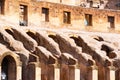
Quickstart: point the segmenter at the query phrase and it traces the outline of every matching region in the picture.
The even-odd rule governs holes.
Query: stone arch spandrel
[[[21,66],[20,57],[18,55],[11,52],[7,52],[3,53],[0,57],[0,67],[3,60],[6,56],[10,56],[15,60],[16,64],[16,66]]]
[[[59,49],[58,45],[53,39],[49,38],[48,34],[47,33],[47,32],[42,31],[38,30],[40,31],[29,29],[26,31],[27,34],[38,43],[38,46],[43,46],[44,47],[51,52],[54,56],[58,57],[62,54],[61,53]]]

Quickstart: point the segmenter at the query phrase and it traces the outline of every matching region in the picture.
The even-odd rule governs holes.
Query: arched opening
[[[36,33],[34,33],[30,31],[26,32],[26,33],[35,40],[37,41],[37,38]]]
[[[2,64],[1,69],[1,80],[16,80],[16,63],[13,57],[9,56],[6,56],[3,60],[1,66]]]
[[[0,0],[0,14],[4,14],[5,2],[5,0]]]

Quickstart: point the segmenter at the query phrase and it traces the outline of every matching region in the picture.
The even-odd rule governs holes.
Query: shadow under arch
[[[0,73],[1,78],[0,76],[1,80],[21,80],[21,64],[19,56],[17,54],[10,52],[6,52],[4,53],[0,56],[0,65],[1,69],[0,67],[1,75]]]

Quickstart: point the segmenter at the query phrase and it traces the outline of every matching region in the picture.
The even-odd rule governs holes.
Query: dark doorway
[[[20,5],[20,26],[27,26],[28,20],[28,14],[27,16],[28,12],[27,7],[26,5]]]
[[[10,56],[6,56],[3,60],[2,62],[1,73],[1,80],[16,80],[16,64],[14,59]]]
[[[85,25],[88,26],[92,26],[92,15],[90,14],[85,14]]]
[[[0,0],[0,14],[4,14],[4,10],[5,4],[5,0]]]
[[[66,11],[64,11],[63,14],[63,22],[67,24],[70,24],[71,22],[71,13]]]
[[[45,22],[49,22],[49,9],[47,8],[42,8],[42,14],[44,17]]]
[[[115,28],[115,22],[114,24],[115,20],[114,22],[114,16],[108,16],[108,21],[110,25],[110,28]]]

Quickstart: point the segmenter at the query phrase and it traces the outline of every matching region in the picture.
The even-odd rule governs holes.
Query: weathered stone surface
[[[20,29],[11,28],[13,31],[13,35],[12,36],[17,40],[22,42],[26,49],[30,51],[30,52],[34,52],[35,51],[35,47],[38,45],[36,41],[29,36],[23,31]]]
[[[119,41],[120,37],[119,34],[110,34],[102,33],[102,35],[99,33],[85,32],[71,31],[61,30],[61,32],[58,32],[58,30],[44,29],[44,30],[40,28],[28,28],[30,27],[25,28],[25,27],[20,29],[11,27],[7,28],[8,27],[3,27],[1,28],[0,29],[0,43],[1,49],[0,47],[1,60],[3,56],[3,55],[8,54],[5,52],[11,52],[13,56],[18,56],[19,58],[17,63],[22,62],[22,76],[21,76],[23,80],[33,79],[37,80],[36,74],[41,74],[41,76],[37,78],[42,80],[48,79],[52,80],[56,78],[54,72],[58,75],[60,75],[61,79],[69,79],[70,75],[75,74],[76,74],[76,69],[79,69],[80,75],[79,79],[89,79],[87,78],[93,79],[94,76],[91,74],[97,74],[100,75],[94,79],[105,79],[110,77],[106,75],[110,75],[114,74],[111,71],[109,74],[109,70],[113,71],[112,70],[114,66],[114,72],[117,70],[117,71],[113,76],[118,72],[118,68],[120,67],[120,61],[119,48],[120,50],[119,44],[120,46]],[[76,79],[74,75],[71,79],[72,80]],[[31,74],[35,76],[31,78],[30,79],[31,75]],[[37,69],[42,72],[36,72]],[[51,74],[47,71],[51,71],[52,73]],[[58,71],[59,69],[59,73],[54,71]],[[118,36],[116,37],[112,38],[114,37],[112,36]],[[29,73],[32,71],[34,73]],[[103,75],[103,78],[99,78],[102,77]]]
[[[0,80],[120,80],[120,35],[115,33],[120,33],[120,11],[114,10],[110,9],[119,9],[119,0],[94,0],[90,1],[82,0],[53,0],[55,1],[49,0],[0,0]],[[4,74],[6,75],[6,79],[4,79]],[[78,6],[72,6],[76,4]],[[109,32],[107,33],[101,33],[103,32]],[[102,9],[106,8],[107,10]],[[64,5],[69,4],[71,5]],[[73,29],[75,30],[68,30]],[[92,32],[85,32],[90,31]]]
[[[30,32],[30,29],[28,29],[27,34],[33,38],[38,44],[38,46],[43,46],[44,47],[51,52],[54,56],[58,57],[62,54],[61,53],[59,49],[58,44],[54,42],[51,38],[50,39],[45,31],[42,31],[38,30],[40,31],[36,30],[31,30]],[[33,32],[34,32],[34,33],[33,34]]]

